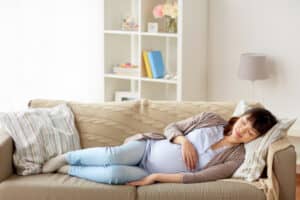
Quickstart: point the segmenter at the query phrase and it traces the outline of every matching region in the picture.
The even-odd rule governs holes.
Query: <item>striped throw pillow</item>
[[[24,175],[37,174],[41,172],[41,168],[44,162],[45,162],[52,157],[65,152],[73,150],[80,149],[80,144],[79,135],[75,125],[74,116],[70,108],[65,103],[52,108],[42,108],[28,109],[28,111],[4,113],[0,113],[0,128],[4,129],[13,139],[15,146],[15,151],[13,155],[13,161],[18,175]]]

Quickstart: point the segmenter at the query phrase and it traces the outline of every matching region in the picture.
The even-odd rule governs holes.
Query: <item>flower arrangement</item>
[[[169,32],[176,33],[177,31],[177,24],[178,10],[178,6],[177,2],[170,3],[168,2],[164,4],[160,4],[154,7],[153,12],[154,19],[155,18],[163,18],[163,16],[166,20],[166,31]]]
[[[170,3],[160,4],[154,7],[153,11],[153,15],[155,18],[170,17],[174,19],[176,19],[178,15],[178,7],[177,2],[172,2],[174,3]]]

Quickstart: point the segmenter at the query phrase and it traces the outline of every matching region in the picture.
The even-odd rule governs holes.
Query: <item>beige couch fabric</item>
[[[88,181],[65,175],[57,174],[45,174],[41,175],[21,176],[14,175],[0,184],[0,199],[3,200],[53,200],[99,200],[135,200],[136,190],[133,186],[113,186],[105,184],[101,184]]]
[[[279,199],[295,199],[296,197],[295,189],[296,187],[296,162],[295,164],[296,159],[296,155],[295,148],[292,146],[289,147],[276,153],[274,157],[273,165],[273,169],[276,175],[278,181],[279,180],[280,180],[279,185]],[[294,162],[294,165],[289,164]]]
[[[131,186],[124,186],[101,184],[83,180],[65,175],[57,174],[43,174],[45,175],[19,176],[14,175],[0,185],[0,199],[7,200],[25,199],[36,200],[52,200],[56,199],[71,200],[81,200],[85,199],[92,200],[124,200],[128,199],[132,200],[136,199],[141,200],[185,200],[183,199],[196,200],[202,199],[209,200],[223,199],[234,200],[254,200],[265,200],[264,192],[251,185],[242,183],[228,182],[225,183],[221,181],[203,183],[189,184],[166,184],[164,183],[140,187],[136,188]]]
[[[165,184],[165,183],[146,186],[140,187],[137,190],[137,199],[140,200],[182,200],[186,199],[191,200],[218,200],[222,199],[231,200],[264,200],[265,198],[263,191],[256,188],[251,185],[243,183],[231,182],[215,181],[213,182],[200,183],[190,184]]]
[[[98,146],[119,145],[128,137],[137,133],[152,132],[157,132],[162,133],[164,128],[171,122],[178,121],[202,112],[207,111],[215,112],[221,115],[224,119],[228,119],[231,115],[236,104],[237,103],[211,102],[185,102],[153,101],[144,99],[130,102],[116,102],[94,103],[89,104],[74,102],[68,102],[68,104],[74,113],[77,127],[80,134],[81,144],[83,148]],[[30,106],[34,108],[41,107],[52,107],[65,101],[55,101],[39,99],[30,101]]]
[[[13,172],[12,163],[13,147],[13,143],[12,139],[4,130],[0,129],[0,182],[1,182],[10,176]]]

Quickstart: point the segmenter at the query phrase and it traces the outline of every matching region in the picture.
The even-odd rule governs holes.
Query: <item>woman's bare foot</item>
[[[68,173],[70,166],[68,165],[64,165],[64,166],[58,169],[58,173],[67,174],[68,174]]]
[[[49,173],[54,172],[65,165],[67,165],[68,164],[66,158],[65,159],[65,154],[61,154],[63,155],[59,155],[53,158],[52,158],[46,162],[43,166],[42,171],[44,173]]]

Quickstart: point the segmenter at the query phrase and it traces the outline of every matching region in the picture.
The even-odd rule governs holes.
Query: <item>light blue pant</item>
[[[130,142],[123,144],[119,146],[109,147],[103,147],[91,148],[69,152],[68,152],[66,157],[70,167],[68,171],[69,175],[78,177],[93,181],[102,183],[115,184],[124,184],[131,181],[138,180],[148,175],[148,173],[143,169],[137,166],[141,160],[145,151],[146,141],[130,141]]]

